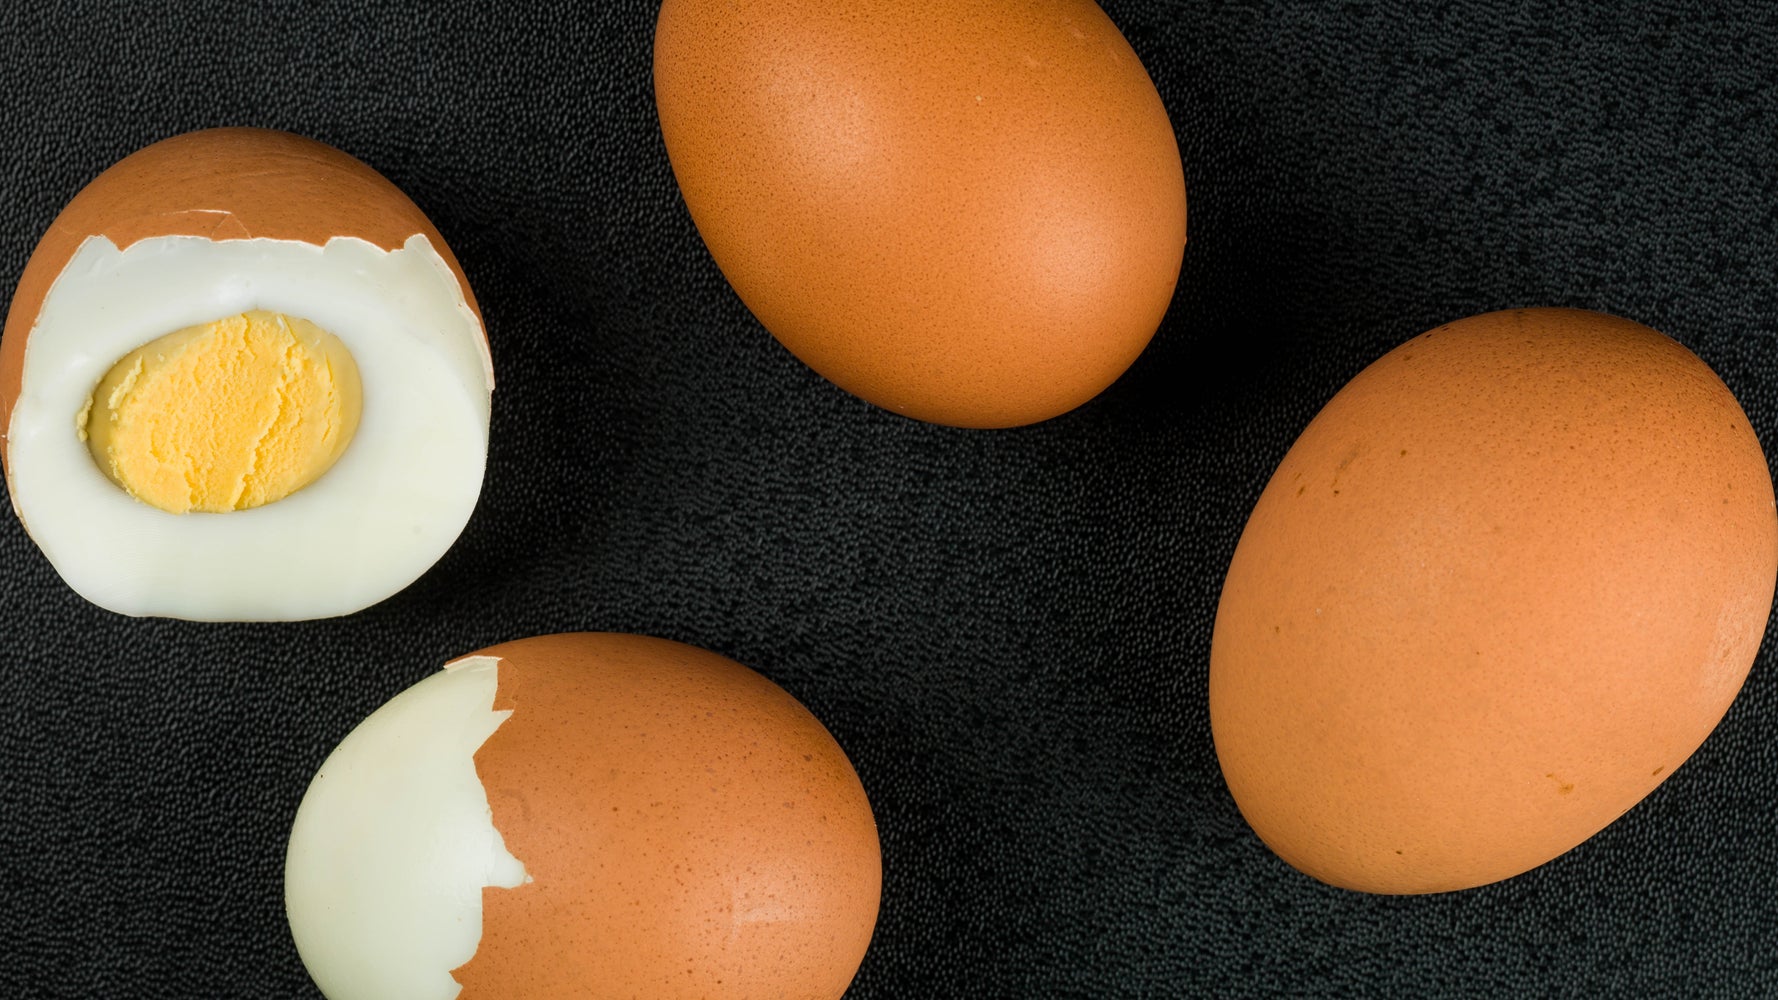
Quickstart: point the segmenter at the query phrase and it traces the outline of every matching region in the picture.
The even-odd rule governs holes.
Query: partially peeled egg
[[[499,645],[453,662],[392,699],[352,731],[322,765],[295,816],[286,861],[286,908],[295,943],[310,974],[329,1000],[527,1000],[562,997],[733,1000],[834,1000],[844,993],[863,959],[875,926],[881,886],[880,846],[869,801],[845,753],[813,714],[770,680],[719,655],[671,641],[628,635],[583,633],[539,637]]]
[[[291,620],[348,614],[396,593],[433,565],[459,536],[479,497],[487,450],[492,364],[478,306],[460,267],[434,226],[402,191],[364,164],[331,146],[279,131],[232,128],[188,133],[142,149],[98,176],[55,219],[22,274],[0,341],[0,448],[14,510],[55,569],[82,596],[115,612],[206,620]]]

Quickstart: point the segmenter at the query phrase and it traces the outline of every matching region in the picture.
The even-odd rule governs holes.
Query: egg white
[[[474,655],[454,662],[393,698],[350,733],[324,762],[299,807],[288,845],[285,882],[286,911],[298,951],[312,978],[329,1000],[452,1000],[462,989],[450,973],[474,956],[482,933],[483,887],[515,888],[527,881],[523,865],[506,850],[472,760],[477,749],[513,713],[491,709],[497,690],[498,658]]]
[[[52,285],[26,342],[21,389],[8,430],[12,502],[27,530],[65,581],[86,599],[121,614],[209,620],[293,620],[348,614],[399,592],[438,560],[464,529],[480,492],[487,450],[492,367],[482,329],[455,276],[425,237],[417,234],[393,252],[354,238],[335,238],[324,246],[270,239],[224,240],[179,236],[144,239],[121,251],[105,237],[88,238]],[[167,333],[256,308],[309,319],[338,337],[358,361],[364,406],[357,434],[335,466],[305,489],[261,508],[218,514],[170,514],[133,499],[104,476],[77,434],[77,418],[97,382],[121,356]]]

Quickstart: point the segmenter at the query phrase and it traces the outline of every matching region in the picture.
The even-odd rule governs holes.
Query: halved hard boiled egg
[[[400,190],[365,164],[332,147],[288,133],[231,127],[190,133],[142,149],[101,174],[70,202],[41,241],[21,277],[0,342],[0,449],[14,510],[57,571],[80,595],[115,612],[206,620],[275,620],[323,617],[353,612],[397,592],[437,561],[465,526],[479,495],[487,449],[492,364],[479,311],[460,267],[433,225]]]
[[[322,765],[296,814],[286,858],[286,906],[296,946],[312,977],[329,1000],[517,1000],[564,997],[734,1000],[841,997],[859,967],[874,929],[882,881],[879,842],[868,799],[845,753],[812,714],[768,679],[717,654],[663,639],[582,632],[502,644],[457,660],[389,701],[350,733]]]

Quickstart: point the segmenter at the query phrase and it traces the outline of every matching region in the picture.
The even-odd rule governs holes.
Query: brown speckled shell
[[[507,847],[534,880],[521,888],[484,891],[484,931],[477,953],[457,974],[464,1000],[526,1000],[563,997],[735,1000],[832,1000],[843,995],[863,957],[875,926],[881,883],[880,850],[872,813],[859,780],[838,744],[805,708],[769,680],[716,654],[661,639],[611,634],[566,634],[517,641],[481,652],[501,659],[495,707],[514,713],[476,754],[476,766]]]
[[[1638,802],[1688,758],[1721,719],[1749,671],[1766,624],[1778,571],[1778,526],[1771,479],[1759,441],[1732,394],[1707,366],[1678,343],[1632,321],[1574,310],[1539,309],[1487,314],[1450,324],[1409,341],[1362,372],[1328,403],[1290,450],[1261,496],[1238,545],[1222,594],[1211,653],[1210,710],[1217,754],[1236,802],[1259,836],[1290,864],[1330,884],[1374,892],[1413,893],[1465,888],[1516,875],[1571,849]]]
[[[434,226],[406,195],[366,164],[331,146],[289,133],[254,128],[221,128],[183,134],[148,146],[113,165],[80,191],[56,218],[27,263],[10,306],[0,344],[0,434],[10,427],[13,407],[19,397],[26,342],[50,288],[84,241],[93,236],[105,236],[122,250],[143,239],[177,235],[206,237],[216,240],[267,238],[323,245],[337,236],[355,237],[387,250],[399,249],[413,234],[424,234],[457,277],[465,300],[480,321],[480,311],[460,265]]]
[[[824,0],[665,0],[657,25],[654,70],[661,129],[688,208],[719,267],[764,326],[795,355],[838,385],[889,410],[939,423],[984,427],[1026,424],[1065,412],[1097,394],[1126,369],[1153,336],[1177,282],[1186,234],[1186,197],[1178,147],[1165,109],[1141,63],[1117,28],[1091,0],[957,0],[828,2]]]

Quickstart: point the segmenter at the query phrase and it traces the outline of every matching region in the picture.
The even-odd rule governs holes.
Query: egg
[[[875,926],[881,886],[880,848],[868,799],[846,755],[812,714],[770,680],[719,655],[663,639],[583,632],[519,640],[458,659],[387,702],[346,737],[314,777],[290,831],[285,880],[287,917],[302,960],[329,1000],[450,1000],[577,997],[732,1000],[841,997],[859,966]]]
[[[1073,409],[1114,382],[1154,336],[1177,283],[1186,235],[1186,196],[1180,154],[1167,111],[1137,56],[1112,22],[1091,0],[945,0],[832,4],[821,0],[666,0],[658,14],[653,77],[661,130],[686,206],[720,269],[755,316],[788,350],[835,384],[884,408],[926,421],[972,428],[1031,424]]]
[[[1707,365],[1675,341],[1630,320],[1570,309],[1521,309],[1466,318],[1411,339],[1364,370],[1327,403],[1284,457],[1249,517],[1225,579],[1212,640],[1208,699],[1216,753],[1236,804],[1259,837],[1289,864],[1332,885],[1378,893],[1424,893],[1478,886],[1525,872],[1577,846],[1645,797],[1695,751],[1723,717],[1746,677],[1764,632],[1778,574],[1778,527],[1771,476],[1758,439],[1734,397]]]
[[[208,620],[315,619],[355,611],[398,592],[438,560],[464,528],[479,495],[487,451],[492,365],[479,310],[460,266],[434,227],[407,196],[365,164],[323,143],[276,131],[228,127],[185,134],[148,146],[101,173],[55,219],[25,266],[0,336],[0,451],[13,508],[60,577],[83,597],[114,612]]]

